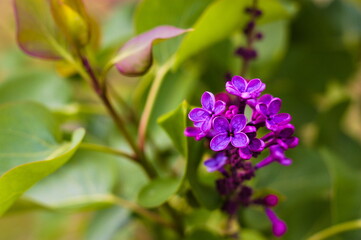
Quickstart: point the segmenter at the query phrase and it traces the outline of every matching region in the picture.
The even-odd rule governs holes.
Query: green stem
[[[332,226],[317,233],[307,239],[308,240],[322,240],[330,237],[343,232],[351,230],[360,229],[361,229],[361,219],[357,220],[356,220],[343,223]]]
[[[175,226],[170,222],[166,220],[161,216],[147,209],[143,208],[135,203],[129,201],[121,198],[119,197],[114,197],[113,202],[114,200],[114,203],[120,206],[130,210],[144,217],[149,219],[166,227],[170,228],[175,229]]]
[[[141,117],[139,125],[138,140],[138,144],[139,148],[143,151],[144,147],[147,129],[149,122],[150,117],[153,110],[156,99],[157,96],[165,76],[170,69],[171,65],[172,65],[172,61],[168,61],[167,63],[160,67],[157,73],[147,98],[145,107]]]
[[[127,158],[132,160],[136,160],[135,156],[133,156],[120,150],[112,148],[107,146],[90,143],[81,143],[79,147],[82,149],[92,150],[94,151],[106,153],[115,155]]]

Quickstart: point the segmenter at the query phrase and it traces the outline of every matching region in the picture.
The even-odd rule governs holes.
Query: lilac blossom
[[[219,117],[215,118],[213,123],[215,131],[219,133],[214,137],[213,137],[210,143],[210,148],[214,151],[221,151],[227,148],[230,142],[235,148],[245,147],[250,142],[246,134],[242,132],[246,125],[247,120],[244,114],[238,114],[232,118],[230,124],[227,118],[223,117]]]
[[[273,98],[269,103],[264,103],[262,102],[256,105],[256,109],[257,111],[265,120],[266,127],[270,130],[277,130],[279,126],[289,123],[291,120],[291,116],[287,113],[278,113],[280,110],[282,102],[281,99],[277,98]]]
[[[220,114],[225,110],[225,106],[226,104],[224,102],[220,100],[216,101],[215,98],[213,94],[209,92],[205,92],[202,96],[201,100],[202,108],[196,108],[192,110],[189,114],[189,119],[193,121],[196,127],[198,127],[204,132],[208,131],[211,127],[211,123],[214,117]]]
[[[201,101],[202,107],[191,110],[188,116],[193,122],[194,127],[187,127],[184,132],[186,136],[195,138],[197,140],[205,139],[209,144],[209,149],[217,153],[203,163],[209,172],[218,171],[222,177],[216,180],[216,186],[219,193],[224,198],[222,210],[232,216],[237,212],[240,206],[247,207],[253,205],[260,205],[264,207],[266,214],[271,221],[274,235],[278,237],[283,235],[287,229],[286,224],[278,218],[271,208],[278,204],[278,196],[270,194],[256,198],[253,195],[253,189],[245,184],[255,177],[257,171],[274,162],[287,166],[291,164],[292,160],[286,156],[286,151],[297,146],[299,142],[298,138],[294,136],[295,128],[290,122],[292,117],[286,113],[279,113],[282,103],[281,99],[268,94],[260,95],[265,88],[265,84],[259,79],[246,80],[240,76],[235,76],[225,84],[228,93],[220,93],[215,96],[209,92],[203,93]],[[269,149],[269,155],[255,164],[252,158],[257,158],[265,149]],[[246,108],[251,109],[251,118],[249,122],[245,115]],[[258,131],[263,128],[269,132]],[[257,136],[264,132],[264,136]]]
[[[245,100],[258,97],[265,88],[267,86],[259,79],[253,79],[248,82],[247,80],[240,76],[234,76],[230,82],[229,80],[226,84],[226,88],[227,92],[233,95],[239,96],[240,98]]]

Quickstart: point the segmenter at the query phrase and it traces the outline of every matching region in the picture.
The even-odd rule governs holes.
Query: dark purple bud
[[[235,52],[235,54],[241,57],[246,60],[256,59],[255,58],[257,57],[257,53],[254,49],[250,49],[242,47],[238,48]]]
[[[260,32],[259,32],[255,34],[255,38],[258,40],[264,39],[263,38],[263,34]]]
[[[272,224],[272,229],[273,233],[276,237],[280,237],[285,234],[287,230],[287,226],[284,221],[283,221],[277,217],[277,216],[271,209],[267,208],[266,209],[266,214],[271,222]]]
[[[243,31],[245,35],[246,34],[247,35],[251,33],[253,30],[255,26],[255,22],[253,21],[249,21],[251,22],[248,22]]]
[[[264,203],[266,207],[273,207],[277,205],[278,203],[278,197],[276,195],[270,194],[268,195],[264,198]]]

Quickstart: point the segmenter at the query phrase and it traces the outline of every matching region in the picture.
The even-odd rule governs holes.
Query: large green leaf
[[[4,213],[12,204],[18,198],[29,188],[37,182],[53,172],[61,166],[73,155],[80,143],[85,133],[83,129],[76,130],[73,135],[71,142],[65,142],[61,140],[61,135],[59,130],[59,126],[51,113],[45,108],[38,104],[32,103],[17,103],[4,105],[0,107],[0,130],[1,134],[0,143],[1,147],[0,152],[0,214]]]
[[[36,203],[48,208],[55,209],[68,209],[99,208],[113,203],[113,196],[112,192],[116,179],[116,171],[114,157],[107,154],[91,151],[79,150],[63,167],[53,174],[50,175],[32,187],[29,191],[25,193],[24,197]]]
[[[220,41],[228,37],[240,26],[241,22],[245,22],[246,18],[242,14],[244,9],[247,5],[248,1],[240,0],[218,0],[209,5],[208,7],[194,25],[194,31],[187,35],[182,42],[176,54],[176,61],[175,65],[178,66],[185,60],[210,46],[215,43]]]
[[[149,208],[156,207],[161,205],[166,202],[169,198],[171,196],[175,193],[176,193],[179,188],[181,181],[181,179],[171,178],[161,178],[151,181],[150,183],[143,187],[138,196],[138,203],[143,206]]]
[[[13,76],[0,84],[0,104],[15,101],[35,101],[40,103],[44,103],[47,107],[59,107],[69,102],[71,94],[71,89],[67,82],[59,77],[55,73],[39,72],[26,72]]]
[[[187,102],[183,102],[176,110],[161,117],[159,122],[168,135],[172,140],[175,145],[185,153],[186,159],[186,169],[182,179],[188,180],[194,194],[198,201],[207,208],[212,209],[219,205],[220,197],[216,192],[215,187],[207,186],[200,182],[198,175],[198,167],[202,159],[203,154],[204,150],[204,146],[202,141],[196,141],[190,138],[186,138],[184,135],[184,131],[187,125],[186,124],[187,115],[190,108]]]

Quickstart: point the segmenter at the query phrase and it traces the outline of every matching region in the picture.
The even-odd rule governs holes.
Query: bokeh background
[[[256,28],[264,34],[264,39],[256,43],[258,58],[252,63],[248,77],[262,79],[267,85],[267,92],[283,99],[283,111],[291,114],[301,142],[299,147],[289,151],[289,155],[294,161],[293,165],[286,167],[275,164],[259,173],[255,185],[261,188],[271,189],[281,196],[282,203],[277,208],[278,214],[288,223],[289,231],[283,239],[297,240],[304,239],[316,232],[332,225],[361,218],[361,2],[356,0],[310,0],[288,1],[274,0],[282,6],[282,10],[268,6],[265,0],[260,3],[268,19],[260,21]],[[93,103],[95,98],[85,85],[74,79],[68,79],[72,71],[66,66],[28,57],[18,49],[15,39],[14,17],[10,0],[0,0],[0,103],[21,100],[34,100],[45,104],[56,111],[71,106],[74,100]],[[117,210],[107,208],[100,211],[47,211],[43,209],[13,212],[0,218],[0,239],[8,240],[83,239],[153,239],[137,222],[129,222],[129,216]],[[238,74],[242,62],[234,55],[234,50],[245,42],[241,30],[248,17],[241,11],[239,29],[186,61],[178,70],[167,75],[156,104],[157,108],[152,120],[154,127],[153,135],[160,143],[165,137],[154,121],[158,116],[175,108],[185,99],[197,106],[202,91],[222,92],[224,87],[226,73]],[[136,33],[142,32],[160,24],[169,24],[181,27],[191,27],[213,0],[170,1],[166,0],[123,1],[119,0],[84,0],[90,12],[102,26],[102,52],[105,57],[109,51],[118,47]],[[141,109],[144,103],[144,96],[149,83],[146,75],[143,79],[122,77],[113,70],[109,77],[115,87],[137,109]],[[104,124],[109,122],[104,112],[95,104],[86,107],[83,121],[98,138],[115,138],[111,134],[112,129],[105,129]],[[259,210],[246,209],[242,215],[242,224],[256,231],[249,240],[268,239],[269,223]],[[159,45],[154,52],[157,61],[162,62],[179,45],[179,38]],[[361,230],[343,233],[331,239],[361,240]],[[97,113],[96,120],[84,120],[86,114]],[[124,179],[132,185],[132,179]]]

